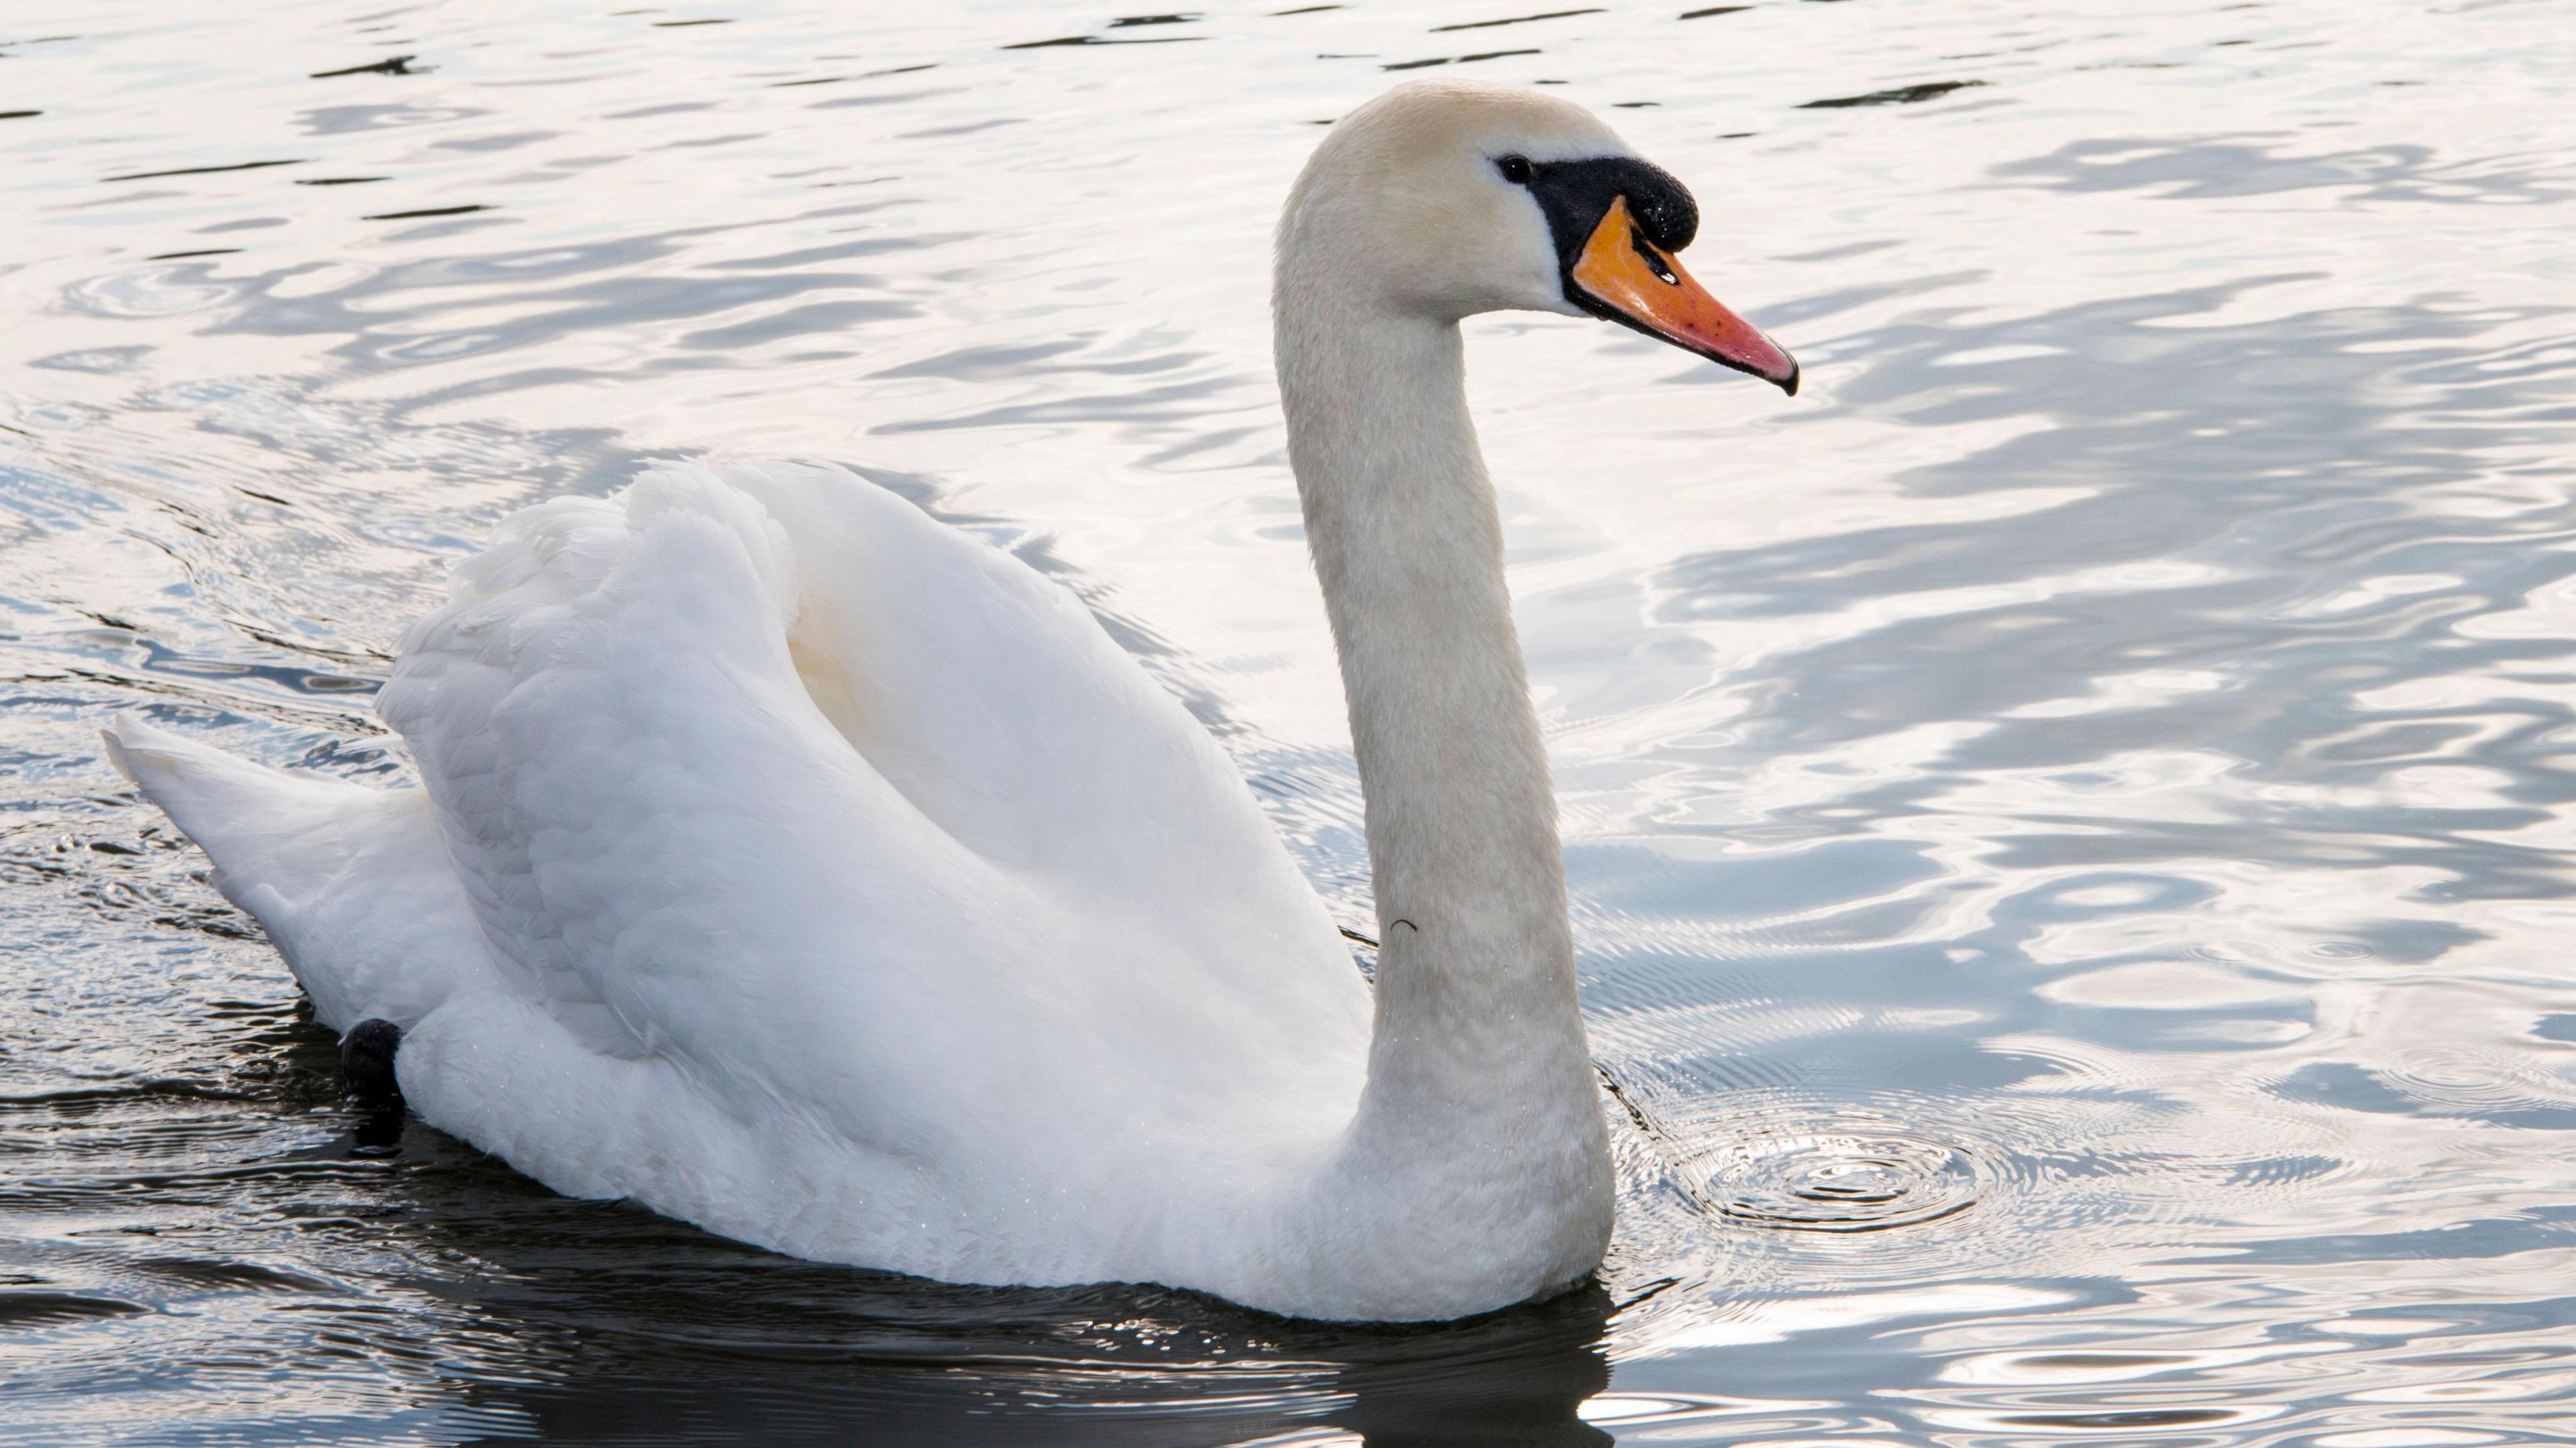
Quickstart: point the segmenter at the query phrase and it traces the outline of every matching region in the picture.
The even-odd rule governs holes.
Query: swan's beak
[[[1793,358],[1763,333],[1718,302],[1687,273],[1673,255],[1655,246],[1632,220],[1625,196],[1615,198],[1568,273],[1576,300],[1600,314],[1735,369],[1761,377],[1795,396],[1801,371]]]

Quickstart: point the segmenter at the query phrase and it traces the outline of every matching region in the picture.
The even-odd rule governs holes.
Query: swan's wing
[[[1067,588],[887,491],[835,467],[759,464],[722,469],[724,479],[760,500],[793,548],[798,602],[792,640],[796,664],[820,708],[881,774],[951,835],[991,860],[1114,897],[1168,932],[1262,937],[1255,948],[1278,956],[1305,938],[1332,940],[1328,919],[1230,760],[1201,724],[1119,647]]]
[[[691,1043],[692,1023],[724,1018],[715,961],[740,951],[769,957],[742,963],[737,976],[813,974],[812,948],[845,914],[815,903],[839,847],[858,858],[917,859],[938,841],[883,808],[885,789],[797,698],[782,625],[793,598],[792,563],[754,504],[730,491],[688,477],[648,481],[612,500],[556,499],[505,519],[490,546],[455,570],[449,603],[412,626],[377,707],[414,751],[461,885],[506,976],[590,1050],[630,1059]]]
[[[126,717],[104,731],[111,761],[210,855],[223,893],[259,920],[303,985],[321,1022],[340,1032],[371,1016],[409,1026],[447,1000],[490,988],[496,978],[473,912],[451,869],[427,795],[416,789],[387,790],[268,769]]]
[[[1137,1109],[1158,1118],[1259,1091],[1355,1090],[1367,998],[1321,911],[1219,750],[1059,589],[853,478],[807,474],[805,499],[778,484],[783,521],[703,467],[662,465],[616,500],[558,500],[513,517],[491,549],[459,570],[454,600],[414,628],[379,704],[417,756],[466,892],[503,966],[591,1051],[680,1061],[723,1090],[790,1096],[889,1141],[1026,1144],[1054,1114],[1096,1143],[1101,1111]],[[810,693],[788,636],[811,610],[832,609],[837,676]],[[1060,811],[1109,811],[1091,856],[1058,854]],[[816,705],[827,695],[857,743]]]

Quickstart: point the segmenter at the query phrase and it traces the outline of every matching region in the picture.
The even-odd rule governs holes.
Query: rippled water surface
[[[2553,3],[1290,3],[1129,16],[1028,4],[7,0],[0,22],[0,1350],[11,1443],[564,1440],[951,1443],[2313,1444],[2325,1448],[2576,1441],[2576,776],[2576,156],[2576,29]],[[566,1201],[417,1125],[393,1152],[357,1143],[330,1050],[273,953],[98,755],[94,727],[124,708],[291,767],[392,779],[402,768],[367,709],[393,638],[498,515],[539,497],[608,491],[651,455],[827,457],[869,471],[1061,576],[1219,730],[1343,918],[1371,918],[1341,702],[1285,468],[1266,340],[1266,231],[1319,126],[1401,75],[1555,84],[1695,186],[1709,217],[1691,264],[1809,365],[1796,401],[1623,332],[1550,316],[1474,323],[1471,385],[1509,521],[1518,609],[1562,789],[1587,1015],[1622,1128],[1622,1229],[1598,1290],[1456,1328],[1359,1331],[1283,1324],[1153,1290],[975,1291],[777,1259],[623,1207]]]

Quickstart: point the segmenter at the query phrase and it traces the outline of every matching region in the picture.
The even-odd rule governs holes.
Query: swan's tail
[[[250,878],[303,873],[315,863],[311,824],[336,801],[359,791],[336,781],[294,778],[149,725],[133,715],[124,715],[101,732],[111,763],[169,816],[179,828],[206,849],[222,873]]]
[[[492,969],[469,902],[457,881],[426,798],[418,789],[383,790],[268,769],[125,716],[101,732],[110,761],[210,856],[223,894],[258,919],[311,996],[320,1019],[338,1030],[375,1016],[408,1026],[468,979],[487,979]]]

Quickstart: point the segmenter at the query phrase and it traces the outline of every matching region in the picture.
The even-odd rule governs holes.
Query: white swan
[[[724,1234],[797,1255],[987,1284],[1156,1281],[1295,1316],[1390,1320],[1458,1317],[1552,1292],[1598,1266],[1612,1225],[1612,1172],[1576,995],[1550,784],[1508,609],[1496,508],[1463,399],[1460,317],[1498,308],[1599,313],[1795,389],[1795,364],[1700,290],[1671,258],[1697,225],[1692,199],[1581,108],[1530,92],[1436,82],[1400,87],[1339,122],[1295,184],[1278,237],[1275,336],[1293,463],[1346,682],[1383,938],[1374,1003],[1328,918],[1219,746],[1053,582],[846,473],[824,467],[655,465],[614,499],[560,499],[519,512],[454,577],[451,602],[410,629],[378,707],[408,743],[426,788],[380,790],[260,768],[127,719],[108,734],[113,760],[212,856],[224,892],[262,922],[331,1027],[382,1017],[404,1028],[398,1079],[413,1111],[565,1194],[637,1200]]]

